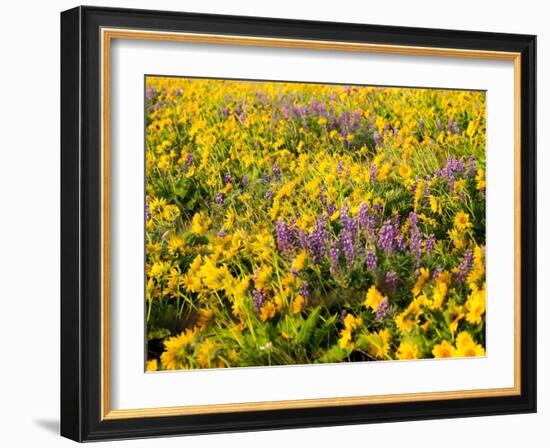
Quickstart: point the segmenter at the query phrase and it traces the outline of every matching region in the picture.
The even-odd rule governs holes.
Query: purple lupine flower
[[[311,295],[309,285],[307,281],[303,280],[299,290],[299,294],[306,299],[306,300],[310,298]]]
[[[400,226],[400,223],[401,221],[399,213],[395,213],[391,218],[392,224],[397,230]]]
[[[342,229],[340,235],[340,243],[346,259],[348,265],[354,261],[355,257],[355,242],[357,230],[357,226],[355,220],[349,216],[349,210],[346,202],[345,201],[341,208],[340,213],[340,218],[342,225]]]
[[[232,177],[230,173],[229,172],[225,174],[224,180],[226,184],[233,184]]]
[[[281,179],[281,174],[279,165],[275,162],[272,167],[272,172],[275,179],[278,183]]]
[[[418,123],[419,129],[421,134],[424,134],[425,128],[425,123],[422,117],[420,117],[418,121]]]
[[[280,252],[284,254],[289,254],[293,253],[296,249],[296,245],[298,238],[296,229],[292,225],[288,225],[283,218],[279,218],[279,219],[276,223],[276,238],[277,246]]]
[[[361,122],[361,111],[356,109],[357,110],[354,110],[352,117],[351,127],[352,131],[356,130],[359,126]]]
[[[376,166],[374,163],[370,165],[370,181],[372,182],[376,181],[377,175],[377,171]]]
[[[339,161],[337,165],[337,173],[340,178],[342,176],[344,172],[344,168],[343,163],[342,161]]]
[[[248,175],[244,175],[241,180],[241,184],[243,188],[246,188],[248,186],[249,182],[249,177]]]
[[[266,301],[266,297],[263,289],[255,289],[253,292],[253,301],[255,310],[257,314],[260,314],[260,311],[262,307],[265,303]]]
[[[441,132],[443,129],[443,127],[441,123],[440,119],[437,119],[436,125],[439,132]]]
[[[395,239],[397,235],[397,231],[390,220],[386,220],[382,225],[379,231],[378,240],[378,244],[379,248],[388,254],[390,254],[394,251],[395,247]]]
[[[365,230],[367,228],[369,215],[368,207],[364,202],[360,204],[360,205],[357,218],[361,230]]]
[[[405,251],[407,246],[405,238],[401,233],[398,233],[396,237],[395,238],[395,245],[398,252],[403,252]]]
[[[329,251],[329,256],[330,270],[333,274],[338,272],[339,270],[339,265],[340,251],[337,245],[333,243],[332,243],[330,248]]]
[[[326,220],[324,216],[317,217],[317,219],[313,230],[309,236],[305,239],[306,246],[312,258],[315,263],[320,263],[326,253],[326,249],[328,234],[326,227]]]
[[[268,184],[271,180],[271,175],[270,177],[269,173],[265,173],[261,176],[261,180],[264,184]]]
[[[150,209],[148,200],[146,197],[145,202],[145,214],[146,220],[152,219],[151,218]]]
[[[235,112],[235,113],[237,116],[241,116],[243,113],[243,108],[242,106],[243,104],[244,103],[240,102],[236,105]]]
[[[467,249],[464,253],[463,261],[459,265],[454,272],[454,278],[457,283],[464,283],[465,280],[473,264],[473,252],[471,249]]]
[[[216,195],[215,199],[215,203],[219,206],[221,206],[223,204],[224,200],[223,194],[220,192],[219,191]]]
[[[219,112],[220,118],[228,118],[230,114],[230,110],[228,107],[224,106],[219,109]]]
[[[323,188],[321,186],[321,189],[319,195],[319,199],[324,208],[325,207],[327,206],[327,199]]]
[[[433,251],[435,247],[436,239],[434,235],[432,234],[430,234],[425,240],[425,249],[428,254],[431,254]]]
[[[299,234],[300,247],[306,249],[308,249],[308,239],[303,229],[301,229],[300,228],[298,236]]]
[[[475,160],[473,156],[469,156],[468,162],[469,166],[469,168],[467,174],[468,177],[475,177],[477,174],[477,170],[475,164]]]
[[[373,136],[375,143],[376,147],[379,147],[381,144],[381,138],[378,132],[376,131],[373,132]]]
[[[157,92],[155,88],[153,87],[149,87],[146,91],[146,95],[145,93],[146,99],[147,101],[151,101],[157,94]]]
[[[374,217],[369,211],[368,206],[364,203],[362,203],[359,208],[357,220],[361,230],[367,237],[370,240],[374,239],[375,231],[376,221]]]
[[[388,300],[385,296],[379,303],[377,308],[376,311],[376,315],[377,319],[381,320],[385,319],[388,315],[389,313],[390,305]]]
[[[347,201],[344,201],[340,209],[340,217],[341,223],[343,228],[347,228],[348,222],[351,218],[349,216],[349,208],[347,204]]]
[[[336,207],[334,203],[331,203],[327,205],[326,210],[329,217],[330,218],[336,211]]]
[[[187,152],[185,159],[185,161],[183,167],[183,171],[186,172],[188,171],[190,167],[194,164],[195,159],[194,155],[190,152]]]
[[[269,201],[271,201],[273,198],[273,192],[271,190],[267,190],[264,195],[264,198]]]
[[[451,134],[452,135],[459,133],[460,130],[459,129],[456,123],[450,118],[448,120],[448,127],[449,131]]]
[[[390,292],[395,293],[397,290],[398,282],[398,278],[397,274],[394,270],[391,270],[387,271],[384,277],[384,285],[386,289]]]
[[[365,257],[367,269],[372,272],[376,270],[378,262],[378,260],[375,252],[370,251],[368,252],[367,252]]]
[[[355,247],[352,234],[344,228],[340,234],[340,244],[342,247],[342,252],[344,252],[344,256],[349,266],[355,258]]]
[[[445,178],[450,184],[451,194],[454,190],[454,180],[457,175],[464,173],[465,169],[464,161],[449,156],[446,163],[445,167],[443,169],[436,171],[436,176]]]

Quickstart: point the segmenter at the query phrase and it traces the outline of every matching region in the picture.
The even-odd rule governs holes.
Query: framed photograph
[[[88,7],[79,7],[61,13],[61,233],[62,237],[61,434],[76,441],[536,412],[536,269],[535,36]]]

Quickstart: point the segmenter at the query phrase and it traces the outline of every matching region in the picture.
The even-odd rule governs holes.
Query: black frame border
[[[76,441],[83,441],[307,427],[536,412],[536,299],[537,254],[536,242],[536,36],[526,35],[309,21],[81,6],[61,13],[61,391],[61,435]],[[101,420],[101,159],[100,122],[101,104],[101,52],[100,31],[101,27],[297,39],[514,52],[521,53],[521,359],[521,394],[516,396],[438,400],[418,402],[226,413],[180,416]]]

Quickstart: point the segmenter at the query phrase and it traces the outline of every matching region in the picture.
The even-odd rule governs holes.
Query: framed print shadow
[[[79,7],[61,13],[61,435],[81,441],[536,412],[536,36],[89,7]]]

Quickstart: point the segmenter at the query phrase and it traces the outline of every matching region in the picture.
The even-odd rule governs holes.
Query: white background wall
[[[70,442],[58,437],[59,391],[59,52],[59,12],[79,4],[71,1],[20,1],[3,2],[0,20],[1,49],[0,90],[0,340],[0,441],[3,446],[69,446]],[[95,5],[321,20],[538,34],[538,83],[539,305],[539,413],[535,415],[492,417],[234,434],[119,442],[94,446],[164,447],[181,445],[201,447],[213,446],[236,447],[313,445],[317,447],[346,445],[371,446],[445,447],[522,446],[544,447],[550,443],[550,395],[546,383],[549,355],[544,356],[543,345],[550,346],[550,332],[542,330],[542,321],[550,322],[549,308],[542,303],[548,292],[550,271],[544,252],[550,248],[550,237],[543,230],[549,223],[550,206],[545,198],[550,186],[550,158],[544,152],[545,125],[549,120],[549,90],[545,86],[550,60],[546,38],[550,35],[549,14],[543,1],[494,1],[464,0],[452,2],[396,0],[384,2],[279,0],[266,2],[248,0],[154,1],[112,1],[86,2]]]

